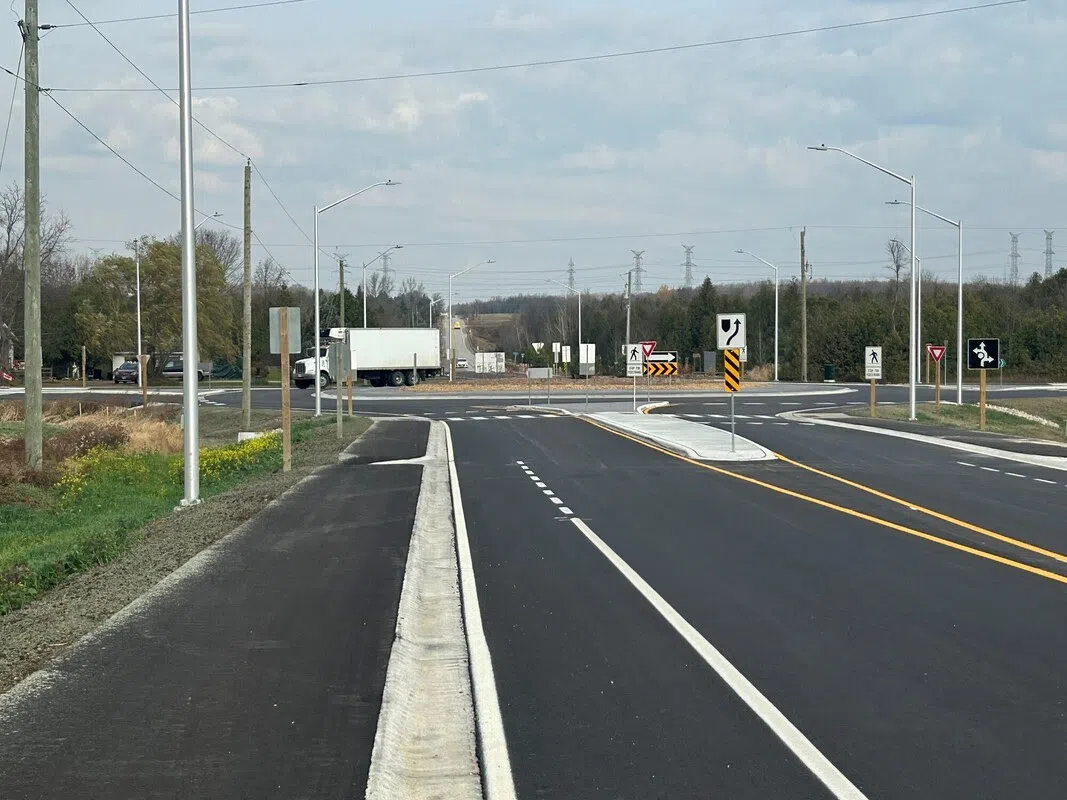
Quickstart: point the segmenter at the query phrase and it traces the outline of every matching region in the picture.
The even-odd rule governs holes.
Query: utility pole
[[[642,278],[644,270],[642,266],[642,258],[644,251],[631,250],[634,257],[634,272],[636,276],[636,290],[641,293],[643,285]]]
[[[251,163],[250,158],[246,163],[244,171],[244,231],[243,254],[243,327],[242,392],[242,428],[247,431],[251,426],[251,382],[252,364],[251,341],[252,315],[252,270],[251,247],[252,236],[251,217]]]
[[[339,273],[339,327],[343,330],[345,327],[345,293],[344,274],[345,264],[344,257],[338,257]]]
[[[1054,231],[1045,230],[1046,245],[1045,256],[1045,278],[1048,279],[1053,276],[1053,262],[1052,257],[1054,254],[1052,247]]]
[[[575,265],[573,259],[574,258],[570,258],[568,266],[568,285],[571,290],[575,290]]]
[[[629,345],[631,336],[631,317],[632,295],[632,287],[633,269],[627,273],[627,298],[626,321],[626,340],[625,344]]]
[[[693,269],[694,265],[692,259],[695,246],[682,245],[686,253],[685,268],[685,273],[684,284],[686,289],[692,289],[694,285]]]
[[[38,51],[39,33],[38,0],[25,0],[25,19],[22,27],[25,49],[25,179],[24,193],[25,213],[24,242],[24,375],[25,387],[24,410],[24,436],[26,465],[33,470],[41,470],[43,459],[42,372],[40,288],[41,284],[39,93],[39,70]]]
[[[808,378],[807,318],[807,286],[808,266],[806,256],[806,228],[803,228],[800,235],[801,294],[801,382],[807,382]]]
[[[1021,235],[1017,233],[1010,233],[1011,245],[1010,260],[1011,268],[1010,266],[1009,282],[1011,286],[1017,286],[1019,282],[1019,266],[1020,254],[1018,248],[1019,236]]]

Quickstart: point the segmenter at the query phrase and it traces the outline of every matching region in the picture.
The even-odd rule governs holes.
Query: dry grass
[[[1067,397],[1031,398],[1018,398],[1006,399],[998,395],[993,397],[988,401],[992,404],[1011,408],[1044,418],[1056,423],[1060,432],[1067,421]]]

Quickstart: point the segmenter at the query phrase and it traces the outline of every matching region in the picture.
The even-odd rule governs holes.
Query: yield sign
[[[942,359],[946,351],[946,347],[937,345],[927,345],[928,352],[933,359],[935,363],[939,363]]]
[[[645,360],[648,360],[649,356],[652,354],[655,349],[657,342],[655,341],[644,341],[640,343],[642,349],[643,355]]]

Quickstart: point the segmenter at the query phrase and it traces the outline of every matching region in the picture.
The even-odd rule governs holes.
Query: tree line
[[[837,380],[863,381],[863,351],[867,345],[883,346],[884,378],[892,383],[908,381],[908,271],[893,254],[894,242],[888,243],[888,281],[809,281],[807,289],[808,343],[808,378],[822,381],[824,365],[834,365]],[[984,279],[975,279],[964,286],[964,338],[999,337],[1007,374],[1019,378],[1050,379],[1067,377],[1067,269],[1045,279],[1035,273],[1024,286],[1014,286]],[[684,365],[698,369],[704,352],[716,350],[716,313],[746,313],[749,367],[774,364],[774,283],[716,285],[708,278],[697,289],[669,289],[632,297],[631,340],[657,340],[657,350],[677,350]],[[469,303],[457,308],[477,328],[477,314],[514,313],[515,325],[490,329],[496,347],[537,365],[550,357],[550,344],[539,355],[533,351],[532,342],[560,342],[572,345],[572,361],[577,360],[577,299],[529,294]],[[598,373],[623,374],[622,348],[625,343],[626,298],[620,294],[583,295],[582,339],[597,345]],[[923,343],[947,344],[946,366],[950,376],[956,371],[957,285],[925,275],[923,279]],[[780,285],[780,379],[797,381],[801,376],[801,286],[797,278]]]
[[[72,253],[71,223],[64,214],[42,216],[42,362],[57,377],[69,376],[80,362],[82,346],[87,348],[89,366],[108,374],[114,354],[136,353],[136,252],[139,260],[143,352],[149,356],[149,374],[158,374],[168,360],[182,351],[181,300],[181,247],[178,234],[163,239],[147,235],[127,243],[123,251],[88,256]],[[234,232],[204,227],[196,231],[198,333],[200,360],[238,364],[241,354],[243,310],[243,245]],[[24,204],[21,187],[14,185],[0,191],[0,369],[22,360]],[[252,280],[252,360],[258,375],[279,359],[269,353],[269,308],[283,305],[301,308],[301,341],[308,347],[314,339],[314,293],[293,280],[285,267],[268,257],[254,265]],[[374,270],[367,278],[367,322],[370,327],[428,326],[430,299],[423,285],[410,277],[398,285],[390,276]],[[363,288],[358,278],[356,292],[345,289],[345,323],[349,328],[363,325]],[[340,325],[340,292],[321,292],[320,311],[323,330]],[[337,264],[322,265],[321,283],[337,282]]]

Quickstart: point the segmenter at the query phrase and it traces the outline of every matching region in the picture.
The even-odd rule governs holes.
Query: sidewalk
[[[630,412],[599,412],[579,415],[604,426],[695,460],[720,461],[749,461],[772,460],[776,458],[772,452],[750,440],[739,435],[735,436],[732,448],[730,431],[667,416],[642,414]]]

